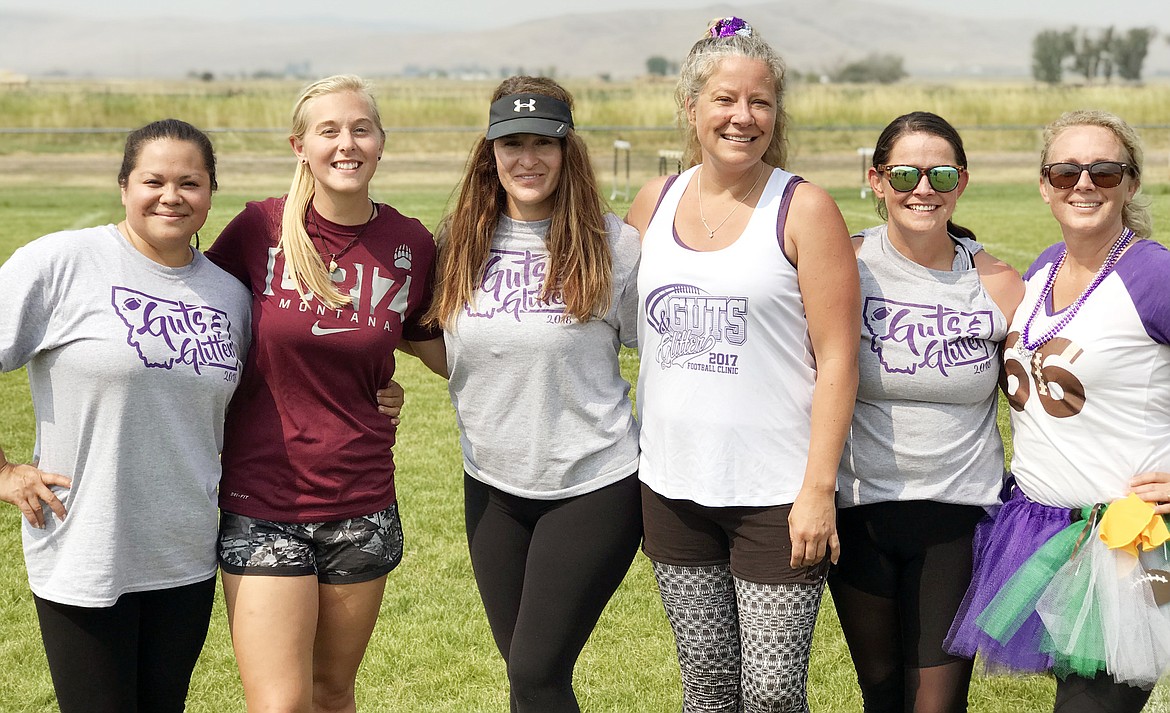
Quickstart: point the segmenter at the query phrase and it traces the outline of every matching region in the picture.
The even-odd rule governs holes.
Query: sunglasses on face
[[[929,184],[936,192],[947,193],[956,189],[962,173],[965,169],[961,167],[946,165],[924,168],[906,165],[883,165],[876,166],[878,171],[885,174],[891,187],[898,192],[912,192],[918,185],[922,176],[926,175]]]
[[[1061,162],[1042,165],[1042,174],[1048,181],[1051,186],[1058,189],[1070,189],[1078,183],[1083,172],[1087,171],[1093,184],[1101,188],[1113,188],[1120,184],[1127,170],[1132,170],[1128,164],[1112,161],[1100,161],[1088,164],[1080,164],[1068,162]]]

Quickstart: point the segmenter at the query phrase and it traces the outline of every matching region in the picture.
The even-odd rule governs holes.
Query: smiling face
[[[305,107],[308,116],[307,127],[303,137],[289,137],[296,157],[307,164],[314,177],[317,191],[329,197],[341,197],[354,194],[366,195],[385,142],[384,136],[367,99],[359,93],[345,91],[322,95],[311,100]]]
[[[506,194],[506,213],[510,218],[527,221],[541,220],[551,217],[555,199],[555,193],[559,184],[564,155],[561,139],[532,134],[516,134],[498,138],[492,142],[498,178]]]
[[[1123,229],[1123,207],[1134,195],[1139,185],[1130,173],[1126,172],[1120,184],[1112,188],[1100,188],[1093,183],[1087,171],[1082,171],[1075,185],[1067,189],[1053,188],[1044,176],[1040,177],[1040,192],[1066,237],[1113,238]],[[1109,128],[1089,125],[1077,125],[1063,130],[1051,141],[1044,163],[1067,162],[1085,165],[1100,161],[1131,162],[1117,136]]]
[[[726,164],[730,167],[748,168],[761,159],[767,149],[775,127],[777,96],[770,68],[762,61],[734,55],[723,58],[696,98],[688,101],[689,122],[695,127],[702,154],[702,162]]]
[[[211,180],[201,151],[193,142],[171,139],[159,139],[143,143],[133,167],[121,188],[122,203],[127,216],[121,227],[132,245],[145,256],[163,265],[177,267],[188,264],[192,257],[189,245],[192,236],[204,225],[211,206]]]
[[[868,172],[868,179],[875,196],[884,203],[888,212],[889,231],[892,236],[910,239],[916,237],[945,236],[947,222],[952,217],[958,200],[968,182],[967,171],[960,173],[958,186],[952,191],[943,193],[934,189],[924,174],[910,192],[898,192],[892,188],[885,173],[871,167]],[[904,165],[927,169],[938,166],[958,166],[954,147],[945,139],[930,133],[916,132],[906,134],[895,141],[885,162],[887,166]]]

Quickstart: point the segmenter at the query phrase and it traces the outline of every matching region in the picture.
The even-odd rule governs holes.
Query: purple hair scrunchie
[[[711,38],[724,38],[736,35],[747,37],[751,37],[753,32],[751,27],[745,20],[732,16],[719,19],[709,30]]]

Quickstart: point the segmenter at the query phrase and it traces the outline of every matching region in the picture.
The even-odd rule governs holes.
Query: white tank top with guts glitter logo
[[[742,235],[722,250],[703,252],[688,248],[678,239],[673,222],[682,195],[698,167],[685,172],[667,187],[643,237],[642,260],[638,279],[640,366],[637,401],[641,431],[641,480],[662,497],[691,500],[706,506],[763,506],[793,503],[802,483],[807,459],[815,367],[796,270],[783,251],[783,228],[793,191],[803,179],[775,168]]]

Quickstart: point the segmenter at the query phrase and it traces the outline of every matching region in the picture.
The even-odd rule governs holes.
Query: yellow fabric
[[[1138,553],[1138,546],[1147,551],[1155,548],[1170,540],[1170,532],[1163,517],[1154,513],[1154,505],[1142,500],[1136,494],[1132,493],[1125,498],[1110,503],[1101,519],[1099,529],[1100,537],[1110,549],[1123,549],[1136,557]]]

